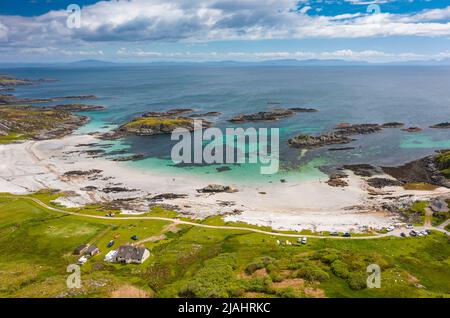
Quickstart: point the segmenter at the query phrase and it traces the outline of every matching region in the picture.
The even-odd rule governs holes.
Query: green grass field
[[[307,245],[278,246],[276,237],[244,231],[208,229],[184,225],[173,226],[170,222],[155,220],[121,220],[117,218],[109,220],[91,219],[49,211],[30,201],[24,200],[18,196],[13,199],[0,199],[0,297],[110,297],[113,293],[134,288],[154,297],[448,297],[450,293],[450,241],[444,234],[437,233],[421,238],[385,238],[370,240],[333,240],[309,239]],[[151,238],[145,245],[151,252],[151,256],[143,265],[123,265],[103,263],[103,256],[110,250],[105,246],[113,238],[116,242],[112,249],[124,243],[131,243],[131,235],[138,235],[140,240]],[[76,262],[77,256],[72,255],[73,249],[83,243],[96,243],[102,253],[90,259],[82,268],[82,288],[69,290],[66,286],[67,266]],[[374,263],[382,268],[380,289],[366,289],[367,266]],[[33,195],[47,204],[58,195],[44,192]],[[173,216],[174,212],[157,210],[148,214]],[[214,218],[203,222],[209,224],[220,224],[221,220]],[[100,211],[90,213],[105,214]]]

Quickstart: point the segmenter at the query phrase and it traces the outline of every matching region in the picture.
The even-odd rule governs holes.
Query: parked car
[[[432,234],[432,230],[428,229],[426,230],[427,234],[431,235]]]
[[[342,235],[345,237],[351,237],[351,234],[348,232],[346,232]]]
[[[89,259],[85,256],[83,256],[79,258],[77,262],[77,265],[81,265],[80,266],[85,264],[88,260]]]
[[[412,224],[408,224],[406,227],[406,229],[408,229],[412,230],[413,229],[413,225]]]
[[[399,235],[402,237],[407,237],[407,235],[403,232]]]
[[[337,232],[333,232],[329,234],[332,236],[339,236],[339,233]]]
[[[133,235],[131,238],[132,240],[137,241],[139,239],[137,235]]]
[[[303,237],[301,241],[302,244],[307,244],[307,238],[305,237]]]
[[[413,237],[417,236],[417,232],[413,230],[412,231],[411,230],[409,234],[411,234],[409,235]]]
[[[395,227],[393,226],[389,226],[387,229],[388,232],[391,232],[395,230]]]
[[[115,241],[113,240],[112,240],[107,244],[107,248],[110,248],[114,245]]]

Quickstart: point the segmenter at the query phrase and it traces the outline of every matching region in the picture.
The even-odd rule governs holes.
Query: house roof
[[[86,252],[89,253],[91,253],[99,249],[97,247],[96,245],[90,245]]]
[[[138,261],[142,260],[143,257],[146,249],[145,247],[138,247],[130,245],[123,245],[118,248],[117,252],[117,256],[118,258],[129,259]]]
[[[87,244],[83,244],[79,246],[75,249],[75,252],[78,253],[85,249],[87,246]]]

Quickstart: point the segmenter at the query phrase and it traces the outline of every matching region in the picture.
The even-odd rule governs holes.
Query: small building
[[[106,262],[115,262],[117,257],[118,251],[116,250],[112,250],[110,251],[105,255],[104,260]]]
[[[79,246],[74,250],[73,254],[76,255],[83,255],[85,253],[89,246],[87,244],[83,244]]]
[[[150,255],[150,254],[149,250],[144,247],[141,247],[129,245],[123,245],[118,248],[117,252],[116,261],[120,263],[133,264],[142,264]]]
[[[100,253],[100,251],[96,245],[90,245],[87,249],[85,253],[85,255],[89,256],[90,257],[94,256],[95,255]]]
[[[449,212],[449,208],[447,203],[442,199],[440,198],[436,198],[431,201],[429,206],[432,211],[440,213],[441,212],[445,212],[443,213]]]

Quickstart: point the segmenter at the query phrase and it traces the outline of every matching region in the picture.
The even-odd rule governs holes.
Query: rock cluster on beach
[[[197,189],[197,192],[202,193],[223,193],[221,192],[229,193],[233,193],[239,191],[228,186],[219,185],[215,184],[211,184],[201,189]]]

